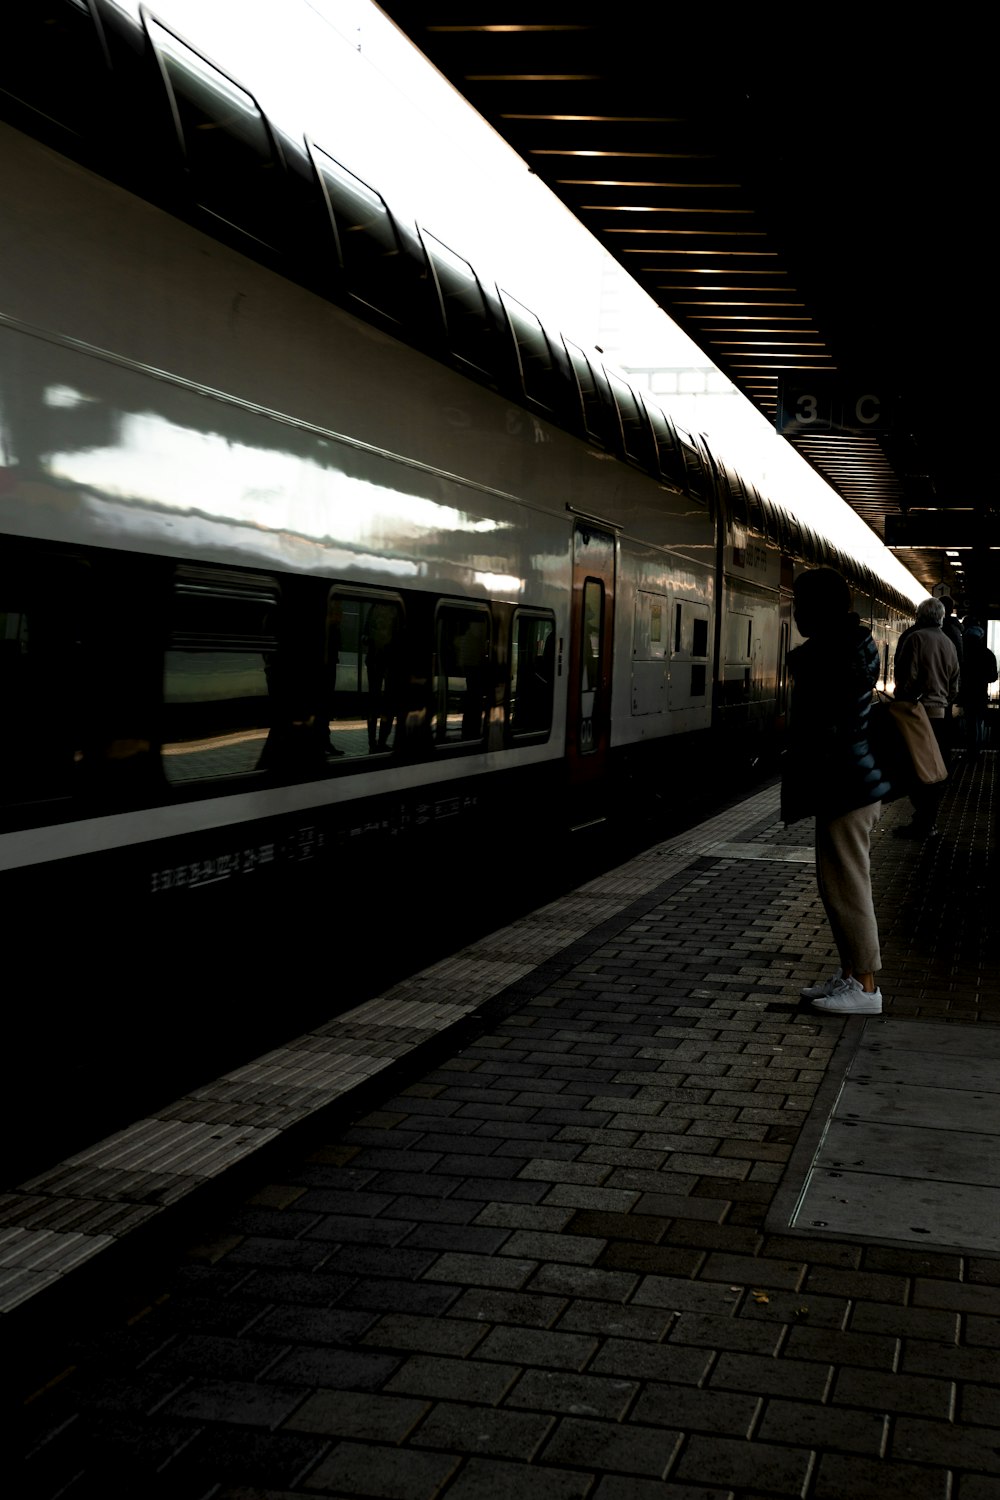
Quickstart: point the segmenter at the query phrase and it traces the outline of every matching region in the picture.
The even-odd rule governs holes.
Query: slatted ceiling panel
[[[991,242],[982,185],[993,175],[983,158],[992,133],[986,114],[993,87],[965,37],[915,35],[904,60],[895,18],[794,17],[781,33],[755,13],[720,20],[711,10],[669,10],[649,20],[605,6],[390,0],[382,8],[609,251],[772,423],[780,374],[831,371],[868,389],[874,380],[902,397],[906,420],[891,440],[865,435],[789,440],[879,535],[886,515],[911,507],[986,503],[974,445],[953,441],[954,381],[979,382],[983,302],[969,291],[991,284],[982,248]],[[900,558],[928,588],[941,579],[941,553],[915,551]]]

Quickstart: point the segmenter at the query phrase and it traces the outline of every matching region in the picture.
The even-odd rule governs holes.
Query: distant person
[[[401,606],[394,601],[374,602],[369,609],[364,632],[365,660],[368,688],[367,713],[367,731],[369,754],[386,753],[389,749],[389,739],[400,710],[402,627]]]
[[[963,625],[955,612],[954,600],[948,596],[941,596],[941,603],[944,608],[945,612],[942,628],[945,634],[956,647],[960,671],[963,664],[963,642],[964,634]]]
[[[463,740],[482,738],[489,678],[488,669],[488,636],[485,616],[472,616],[455,642],[458,671],[465,676],[466,687],[462,697],[462,725],[461,736]]]
[[[880,674],[879,653],[871,634],[851,608],[851,592],[845,579],[834,569],[822,567],[800,574],[793,584],[793,617],[806,642],[788,655],[792,683],[787,750],[782,774],[781,817],[786,824],[814,816],[817,884],[841,964],[835,976],[806,987],[800,994],[818,1010],[837,1013],[881,1014],[882,994],[874,979],[882,964],[870,876],[870,839],[881,814],[881,800],[891,789],[871,752],[867,735],[873,688]]]
[[[965,622],[964,645],[964,659],[959,696],[965,719],[967,759],[975,761],[986,747],[987,740],[986,723],[989,684],[998,681],[998,668],[996,656],[987,646],[985,632],[977,620],[967,617]]]
[[[945,607],[941,599],[926,598],[917,606],[914,623],[900,637],[894,661],[895,695],[897,699],[923,703],[946,765],[949,755],[952,708],[959,695],[960,673],[957,650],[944,631]],[[896,837],[923,839],[939,837],[937,817],[947,781],[929,785],[917,782],[909,795],[914,810],[911,822],[897,829]]]

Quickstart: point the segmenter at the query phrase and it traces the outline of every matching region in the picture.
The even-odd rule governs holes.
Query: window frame
[[[558,642],[556,631],[556,617],[554,611],[533,606],[516,606],[511,617],[510,626],[509,668],[507,675],[505,703],[506,742],[510,745],[547,742],[551,736],[555,710],[555,685]],[[515,700],[513,664],[514,658],[514,645],[518,638],[518,623],[524,619],[543,620],[551,625],[550,638],[553,642],[553,673],[550,685],[547,725],[543,728],[522,730],[516,727],[514,722],[513,707]]]
[[[271,768],[266,763],[272,737],[277,726],[275,708],[281,699],[267,675],[269,655],[272,666],[281,660],[280,634],[284,602],[278,579],[262,573],[231,574],[209,566],[181,564],[174,569],[168,585],[163,646],[162,689],[156,747],[164,782],[172,794],[186,800],[219,788],[220,784],[262,779]],[[166,745],[181,744],[185,741],[164,739],[170,707],[167,697],[170,652],[198,655],[262,655],[267,691],[262,700],[267,704],[265,735],[257,764],[251,768],[205,774],[184,779],[169,776],[164,749]],[[175,612],[176,601],[185,597],[209,599],[216,604],[223,600],[259,603],[273,610],[275,618],[271,631],[230,631],[212,632],[191,628],[177,628]]]
[[[180,169],[190,201],[213,222],[246,237],[257,245],[274,252],[280,244],[285,172],[285,162],[277,137],[255,95],[142,6],[140,12],[144,31],[166,96]],[[199,157],[190,151],[190,133],[184,125],[184,99],[180,101],[170,71],[169,48],[156,38],[159,32],[175,47],[196,60],[198,67],[194,71],[221,81],[220,98],[227,90],[249,101],[267,148],[267,157],[259,157],[260,165],[274,170],[273,185],[262,205],[256,196],[240,192],[216,205],[212,203],[211,185],[226,180],[226,174],[218,171],[211,157],[206,168]],[[229,217],[233,207],[238,211],[249,204],[252,210],[248,216]]]

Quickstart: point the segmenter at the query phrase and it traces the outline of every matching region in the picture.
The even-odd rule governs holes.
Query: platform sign
[[[896,399],[877,387],[844,381],[838,376],[819,371],[810,378],[804,375],[780,377],[776,425],[779,433],[788,437],[813,434],[834,435],[883,434],[893,429]]]

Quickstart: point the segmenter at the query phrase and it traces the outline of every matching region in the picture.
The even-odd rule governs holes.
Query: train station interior
[[[1000,1500],[1000,968],[997,963],[997,682],[978,717],[950,705],[931,831],[913,780],[885,793],[870,838],[871,888],[881,950],[878,1007],[830,1010],[802,993],[841,971],[817,872],[814,816],[786,817],[780,759],[678,759],[625,836],[609,836],[610,805],[532,841],[506,791],[469,848],[447,821],[516,753],[538,770],[561,754],[590,787],[583,733],[558,694],[600,697],[600,653],[587,665],[600,545],[612,599],[616,550],[631,524],[509,493],[514,464],[486,480],[458,444],[452,470],[421,431],[411,452],[256,398],[232,263],[264,304],[281,278],[269,255],[180,208],[176,262],[212,285],[212,329],[234,334],[233,392],[181,365],[198,343],[197,316],[179,329],[177,373],[128,351],[127,315],[107,318],[123,349],[76,330],[92,299],[55,288],[51,326],[36,326],[0,292],[0,348],[54,348],[80,381],[45,386],[50,406],[86,410],[86,355],[151,445],[159,441],[153,390],[170,389],[162,430],[189,422],[202,454],[234,471],[268,423],[282,434],[252,483],[279,493],[278,452],[344,447],[352,506],[381,504],[396,463],[420,500],[377,558],[379,527],[345,540],[324,517],[250,570],[229,534],[268,532],[242,491],[230,514],[156,499],[157,541],[141,540],[139,465],[87,490],[45,451],[14,453],[20,406],[0,365],[0,520],[10,493],[30,516],[2,526],[16,546],[178,562],[190,634],[162,635],[174,665],[191,646],[219,576],[238,574],[245,633],[212,624],[204,676],[235,661],[260,699],[271,690],[274,578],[288,575],[324,628],[321,670],[343,677],[340,595],[307,592],[343,567],[349,608],[384,609],[394,631],[425,589],[454,626],[455,650],[487,626],[489,589],[507,610],[502,658],[515,682],[529,651],[547,662],[550,698],[524,731],[489,737],[514,689],[469,707],[460,655],[423,759],[405,752],[417,713],[379,719],[374,697],[323,713],[323,794],[283,770],[277,781],[197,786],[207,736],[158,802],[61,803],[48,823],[20,805],[0,826],[0,876],[63,879],[45,909],[57,916],[81,880],[100,909],[112,860],[168,898],[131,933],[124,901],[92,940],[59,919],[13,935],[22,955],[10,999],[33,1056],[11,1055],[0,1220],[0,1306],[7,1493],[30,1500]],[[1000,520],[983,452],[989,374],[986,36],[899,16],[618,15],[606,7],[384,2],[379,9],[927,591],[998,641]],[[746,560],[720,527],[718,542],[677,545],[684,563],[648,610],[648,653],[704,697],[712,640],[734,635],[708,583]],[[88,267],[98,232],[71,195],[92,174],[101,211],[131,190],[86,143],[62,158],[41,125],[22,160],[52,160]],[[175,63],[186,45],[130,0],[45,0],[45,26],[106,36],[128,10],[128,57],[147,30]],[[854,577],[870,608],[882,696],[911,603],[863,568]],[[792,578],[806,566],[771,521],[758,538],[779,641],[792,641]],[[559,552],[559,526],[587,559],[524,605],[496,561]],[[328,855],[312,877],[240,907],[241,855],[286,869],[317,856],[329,813]],[[425,352],[338,306],[360,343],[432,380]],[[319,295],[300,277],[283,345],[263,340],[276,368],[321,319]],[[190,1033],[181,1085],[150,1092],[158,1030],[177,1047],[173,1003]],[[0,69],[0,158],[26,117]],[[76,456],[89,475],[112,445],[103,408]],[[0,669],[32,646],[11,605]],[[471,560],[426,563],[453,522]],[[415,872],[395,865],[403,832],[424,819]],[[216,926],[189,904],[231,875]],[[567,453],[573,438],[535,413],[536,445]],[[707,507],[659,475],[656,494],[701,519]],[[248,134],[246,99],[220,66],[236,132]],[[199,1046],[198,1014],[211,1011],[232,1048]],[[101,1065],[73,1065],[49,1008]],[[223,747],[246,773],[249,735],[228,725]],[[748,638],[737,689],[748,696],[760,654]],[[175,211],[147,194],[127,223]],[[140,956],[126,983],[104,949]],[[61,978],[37,978],[42,934]],[[777,685],[771,707],[784,734],[789,687]],[[387,978],[356,994],[352,964]],[[360,221],[378,196],[352,177]],[[105,1108],[117,1076],[128,1079],[127,1105]],[[118,760],[150,746],[121,730]],[[510,400],[497,430],[522,440]],[[238,851],[223,871],[208,834]],[[533,514],[525,543],[505,516]],[[342,398],[363,406],[369,371]],[[119,537],[110,495],[135,531]],[[130,584],[136,609],[153,563]],[[591,469],[626,470],[608,450]]]

